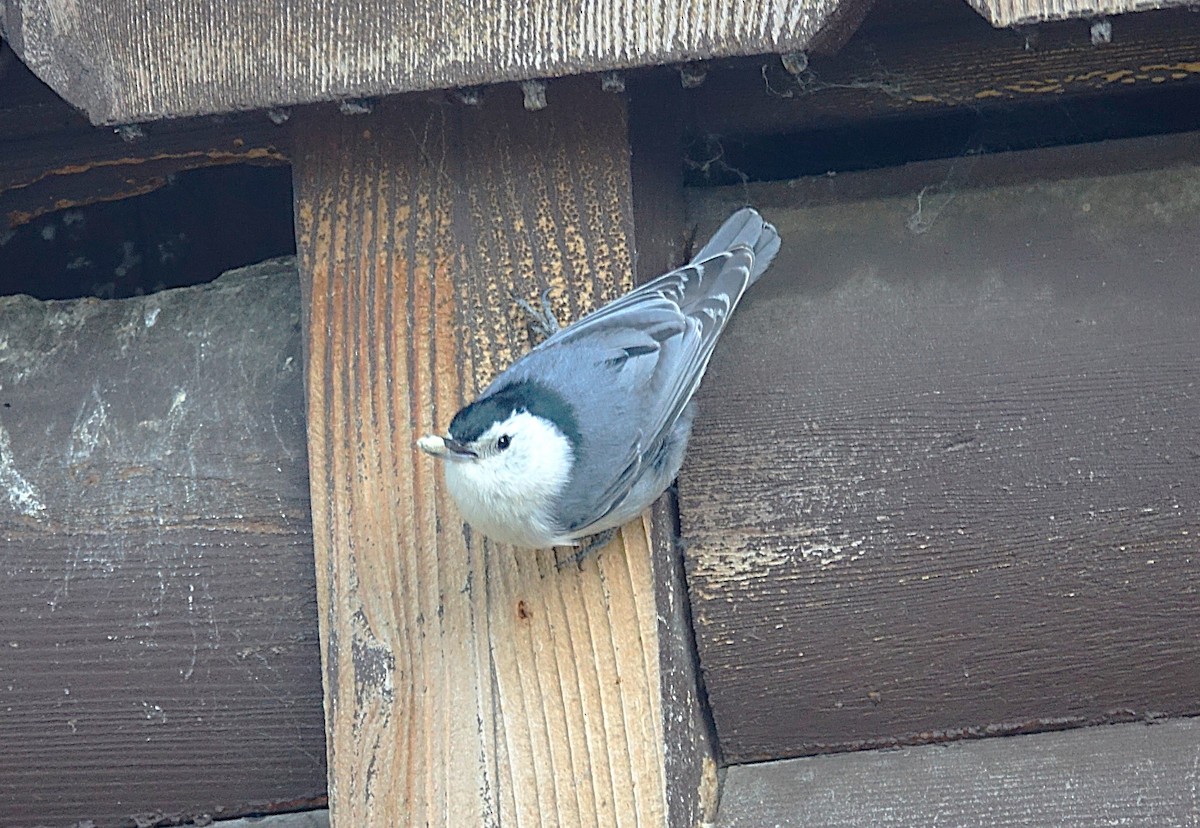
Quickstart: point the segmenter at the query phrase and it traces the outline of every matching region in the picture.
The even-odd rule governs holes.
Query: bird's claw
[[[557,568],[561,569],[570,564],[577,564],[582,570],[582,563],[587,557],[605,547],[615,536],[618,530],[615,528],[603,530],[603,531],[589,537],[587,542],[583,545],[571,556],[557,560]]]
[[[559,331],[561,327],[554,313],[550,298],[551,288],[547,287],[540,293],[540,308],[536,308],[522,297],[515,297],[515,303],[524,310],[529,319],[529,323],[534,332],[542,336],[542,340],[547,339]]]

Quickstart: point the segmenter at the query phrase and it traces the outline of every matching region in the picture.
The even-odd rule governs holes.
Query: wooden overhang
[[[800,50],[848,4],[833,0],[778,3],[767,0],[693,0],[686,3],[609,1],[583,4],[558,0],[452,0],[448,2],[371,0],[355,3],[352,14],[339,0],[273,0],[261,3],[222,3],[205,0],[137,0],[83,4],[60,0],[34,4],[9,0],[4,5],[4,33],[25,62],[63,97],[86,112],[94,123],[120,123],[559,76],[701,59]]]
[[[994,26],[1001,27],[1026,25],[1077,18],[1090,19],[1100,19],[1108,16],[1173,7],[1185,7],[1191,5],[1187,0],[968,0],[973,7],[987,18]]]
[[[871,0],[691,0],[681,3],[598,0],[584,4],[559,0],[448,0],[361,0],[350,13],[339,0],[271,0],[259,3],[222,3],[209,0],[112,0],[96,2],[4,0],[0,5],[0,33],[37,75],[97,124],[119,124],[428,90],[538,79],[736,56],[834,50],[858,26]],[[998,28],[1077,17],[1088,18],[1186,4],[1181,0],[970,0],[974,7]]]

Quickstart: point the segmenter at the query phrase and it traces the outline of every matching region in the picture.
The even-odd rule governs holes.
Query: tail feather
[[[740,210],[729,217],[693,259],[694,264],[730,250],[739,245],[750,247],[755,255],[749,283],[753,284],[768,268],[780,248],[780,238],[774,226],[764,221],[760,214],[752,208],[747,207]]]

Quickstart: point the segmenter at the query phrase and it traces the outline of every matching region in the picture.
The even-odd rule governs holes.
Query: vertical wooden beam
[[[632,150],[632,181],[634,222],[636,230],[635,269],[638,282],[642,283],[686,262],[692,254],[693,234],[687,224],[687,207],[684,195],[684,93],[677,68],[657,68],[638,73],[629,82],[629,116]]]
[[[664,497],[654,508],[652,525],[655,536],[653,563],[659,626],[659,658],[664,715],[664,767],[668,783],[666,793],[668,824],[674,828],[711,824],[716,818],[719,794],[717,740],[701,679],[681,548],[677,548],[678,518],[676,498]],[[675,69],[642,72],[629,85],[629,113],[632,154],[633,207],[636,232],[635,267],[639,283],[687,261],[692,255],[694,228],[688,226],[684,193],[683,92]]]
[[[633,269],[630,155],[623,98],[602,93],[594,78],[556,83],[548,110],[527,114],[515,89],[491,90],[483,107],[468,108],[431,99],[387,101],[369,116],[341,117],[320,109],[297,118],[295,165],[298,243],[307,296],[309,440],[330,765],[329,794],[334,824],[340,828],[405,825],[665,825],[667,817],[659,627],[649,520],[627,525],[618,541],[579,567],[558,567],[555,552],[514,550],[482,539],[462,523],[443,489],[439,469],[413,449],[417,435],[445,426],[457,407],[528,346],[527,322],[512,301],[550,286],[561,318],[572,318],[630,287]]]

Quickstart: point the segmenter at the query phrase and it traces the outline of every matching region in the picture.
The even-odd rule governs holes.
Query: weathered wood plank
[[[1135,12],[1187,5],[1186,0],[967,0],[970,4],[995,27],[1006,27],[1037,24],[1049,21],[1073,18],[1101,18]],[[1126,21],[1122,20],[1115,25],[1121,25]]]
[[[1038,104],[1067,97],[1188,86],[1200,83],[1200,20],[1185,10],[1131,16],[1114,22],[1117,34],[1109,45],[1094,46],[1087,27],[1078,23],[1041,26],[1028,44],[1012,32],[995,30],[965,10],[966,21],[955,18],[919,26],[883,26],[860,30],[836,56],[813,56],[805,72],[792,77],[775,58],[742,68],[712,72],[704,84],[686,96],[688,126],[698,135],[739,136],[802,131],[836,126],[880,116],[914,116],[938,113],[956,107],[974,108],[1025,103]]]
[[[674,70],[642,72],[630,81],[629,92],[630,141],[632,148],[632,177],[633,207],[636,230],[635,271],[639,283],[647,281],[689,260],[692,245],[691,233],[687,225],[683,183],[684,163],[683,111],[685,93]]]
[[[711,716],[701,681],[683,560],[678,543],[678,512],[674,496],[666,496],[655,505],[650,520],[652,561],[658,624],[659,664],[663,714],[663,770],[666,781],[665,797],[666,825],[672,828],[690,828],[711,824],[715,817],[719,800],[719,763],[721,759]],[[635,814],[623,814],[622,820],[637,825]]]
[[[871,175],[694,193],[694,216],[702,225],[748,199],[778,225],[786,244],[770,276],[754,288],[722,342],[700,395],[701,412],[680,482],[681,515],[702,665],[724,755],[734,761],[1024,729],[1200,709],[1200,571],[1196,567],[1200,511],[1200,396],[1195,393],[1200,352],[1200,274],[1194,239],[1200,171],[1191,159],[1167,169],[1127,174],[1095,168],[1086,148],[1075,148],[1074,177],[1064,167],[1044,182],[972,188],[972,159],[915,167],[905,196],[837,200],[839,188],[864,191]],[[1038,153],[1009,156],[1018,181]]]
[[[196,119],[167,122],[144,128],[137,139],[129,142],[111,129],[96,128],[15,60],[3,77],[5,94],[0,103],[0,141],[5,149],[0,155],[0,233],[53,211],[147,193],[165,185],[172,174],[191,169],[232,164],[281,165],[287,163],[287,130],[273,124],[265,114],[231,116],[216,124],[216,119]]]
[[[716,813],[718,786],[717,769],[719,758],[715,734],[702,690],[681,550],[678,546],[678,515],[675,497],[663,497],[652,512],[652,561],[658,621],[659,663],[664,711],[664,773],[668,782],[665,794],[669,826],[683,828],[712,823]],[[630,143],[633,150],[631,174],[635,228],[635,271],[639,282],[647,281],[691,258],[683,185],[682,90],[672,73],[644,73],[631,84],[629,92]]]
[[[587,79],[569,82],[561,101],[540,113],[525,113],[514,88],[489,96],[480,109],[409,100],[384,102],[372,115],[350,120],[316,112],[297,124],[297,227],[309,300],[309,431],[330,755],[330,803],[334,825],[539,825],[683,824],[670,815],[665,789],[659,613],[672,622],[679,614],[656,606],[649,523],[626,526],[621,540],[581,566],[558,568],[553,551],[515,551],[474,536],[460,520],[440,483],[440,469],[413,449],[417,435],[445,426],[456,409],[529,344],[526,318],[513,301],[551,287],[562,318],[570,318],[629,287],[633,273],[630,163],[624,102]]]
[[[266,817],[260,817],[231,820],[212,823],[212,828],[329,828],[329,812],[324,809],[283,814]]]
[[[27,64],[65,99],[87,112],[93,123],[117,123],[565,75],[727,56],[803,49],[838,5],[838,0],[801,0],[783,5],[765,0],[693,0],[684,4],[666,2],[577,4],[550,0],[453,0],[361,0],[349,15],[338,0],[273,0],[250,5],[188,0],[127,0],[81,5],[62,0],[34,4],[5,0],[0,12],[11,45]]]
[[[873,828],[877,826],[953,825],[962,828],[1011,828],[1052,824],[1066,828],[1096,828],[1115,825],[1151,828],[1184,828],[1197,823],[1197,769],[1200,765],[1200,721],[1177,720],[1154,725],[1130,724],[885,751],[873,750],[728,768],[717,825],[721,828]]]
[[[90,824],[101,828],[243,814],[319,804],[324,794],[324,745],[300,362],[299,293],[294,261],[280,260],[227,275],[213,284],[120,301],[41,302],[25,297],[0,298],[0,712],[0,826]]]

